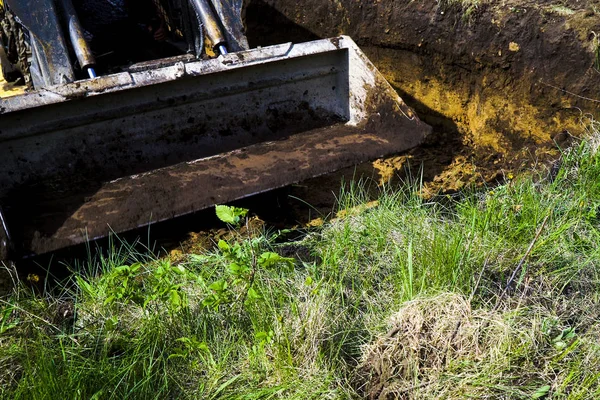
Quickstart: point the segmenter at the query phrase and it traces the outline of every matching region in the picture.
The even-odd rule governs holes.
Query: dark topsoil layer
[[[252,46],[313,39],[343,34],[351,36],[361,47],[403,50],[432,59],[431,72],[440,67],[432,64],[443,62],[448,67],[458,67],[466,73],[481,76],[504,77],[501,81],[486,83],[509,95],[516,90],[531,103],[555,107],[566,94],[549,85],[589,98],[600,99],[600,78],[595,51],[598,44],[595,32],[600,30],[600,0],[548,0],[526,1],[465,0],[463,5],[460,1],[446,0],[435,1],[429,0],[399,1],[305,0],[301,2],[290,0],[251,0],[247,12],[248,35]],[[588,110],[597,108],[598,101],[590,102],[580,97],[569,96],[570,104]],[[454,81],[466,78],[457,72]],[[453,76],[447,76],[448,83],[453,84]],[[467,4],[481,2],[477,7]],[[519,45],[517,49],[511,43]]]

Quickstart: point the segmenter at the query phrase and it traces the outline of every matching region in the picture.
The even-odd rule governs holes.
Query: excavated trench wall
[[[291,41],[301,41],[344,34],[353,37],[401,95],[423,119],[445,133],[432,138],[431,147],[442,145],[453,147],[448,166],[467,163],[478,179],[493,180],[500,170],[517,169],[558,154],[556,144],[567,142],[570,135],[580,136],[585,128],[581,120],[599,113],[600,83],[598,40],[595,32],[600,32],[600,1],[579,2],[533,1],[489,1],[416,0],[410,1],[388,0],[307,0],[300,2],[289,0],[251,0],[247,8],[246,19],[249,38],[252,46]]]

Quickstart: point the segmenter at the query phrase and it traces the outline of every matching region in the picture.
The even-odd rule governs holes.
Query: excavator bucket
[[[231,53],[203,61],[184,56],[137,65],[124,72],[47,88],[0,100],[0,246],[0,257],[20,258],[48,252],[105,236],[112,232],[122,232],[293,183],[420,145],[430,130],[402,100],[350,38],[338,37],[299,44],[286,44]]]

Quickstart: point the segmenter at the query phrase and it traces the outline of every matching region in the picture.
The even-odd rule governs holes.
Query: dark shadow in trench
[[[262,46],[274,45],[289,42],[300,43],[320,39],[317,35],[292,21],[283,14],[268,4],[261,0],[251,0],[246,9],[246,34],[251,48]]]

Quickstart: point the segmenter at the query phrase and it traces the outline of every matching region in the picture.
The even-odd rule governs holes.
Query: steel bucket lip
[[[345,49],[360,51],[352,39],[347,36],[340,36],[335,38],[323,39],[295,44],[291,42],[241,51],[224,55],[208,60],[199,60],[189,61],[189,56],[183,55],[180,61],[176,58],[155,60],[155,68],[151,63],[145,63],[146,67],[136,70],[135,64],[131,71],[127,71],[106,75],[93,79],[85,79],[65,84],[46,87],[10,97],[0,99],[0,115],[34,108],[124,90],[159,84],[194,76],[212,74],[245,67],[296,58]],[[167,61],[167,65],[161,64],[163,60]]]

